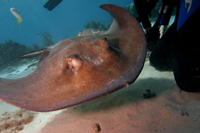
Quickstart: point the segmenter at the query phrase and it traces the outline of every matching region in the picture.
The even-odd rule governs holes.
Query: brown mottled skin
[[[113,23],[108,31],[90,32],[86,31],[79,34],[75,37],[64,40],[61,41],[52,48],[51,52],[45,51],[42,56],[37,69],[27,76],[17,79],[0,79],[0,98],[1,100],[19,107],[30,110],[43,112],[57,110],[75,105],[106,95],[119,89],[129,86],[137,77],[142,69],[146,53],[146,43],[143,31],[136,19],[124,9],[118,6],[110,4],[105,4],[100,6],[103,9],[109,12],[113,18]]]

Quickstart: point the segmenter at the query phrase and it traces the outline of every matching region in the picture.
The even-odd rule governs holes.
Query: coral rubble
[[[37,114],[23,109],[18,109],[20,110],[17,110],[13,112],[5,112],[5,113],[1,115],[0,120],[0,132],[3,133],[16,133],[24,129],[23,125],[27,124],[33,121],[34,117]]]
[[[6,41],[2,44],[0,44],[0,64],[4,63],[12,59],[20,56],[26,53],[29,53],[29,49],[25,46],[26,45],[20,44],[11,40],[7,40],[9,41]]]
[[[39,36],[42,38],[42,42],[46,47],[54,44],[53,39],[52,41],[52,36],[50,32],[44,31],[44,32],[39,34]]]

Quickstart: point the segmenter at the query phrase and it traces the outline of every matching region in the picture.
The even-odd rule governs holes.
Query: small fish
[[[16,21],[20,27],[20,23],[22,22],[22,17],[20,13],[19,14],[19,10],[18,12],[15,8],[10,8],[11,13],[18,19],[14,19],[14,21]]]

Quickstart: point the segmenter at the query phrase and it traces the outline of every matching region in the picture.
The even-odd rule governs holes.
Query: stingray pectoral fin
[[[145,59],[146,53],[146,40],[145,35],[142,29],[142,28],[138,22],[129,12],[118,6],[111,4],[104,4],[99,7],[109,12],[113,19],[113,23],[107,31],[100,31],[102,32],[96,34],[97,36],[102,37],[106,37],[110,45],[119,50],[123,56],[125,56],[129,66],[127,69],[127,72],[125,72],[120,76],[124,76],[124,80],[125,78],[128,83],[133,83],[140,73],[143,67]]]
[[[5,102],[13,105],[19,107],[30,110],[36,111],[40,111],[44,110],[42,108],[46,106],[41,102],[44,100],[42,97],[43,92],[44,94],[44,90],[39,91],[40,87],[38,84],[37,88],[33,89],[32,85],[33,84],[35,84],[35,81],[32,81],[32,84],[30,79],[23,78],[17,79],[4,79],[0,78],[0,99]]]

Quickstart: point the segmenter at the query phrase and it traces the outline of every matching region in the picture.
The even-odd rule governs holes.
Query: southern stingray
[[[39,112],[51,111],[61,109],[82,103],[103,96],[130,85],[135,81],[143,67],[146,54],[146,42],[144,33],[140,25],[132,15],[123,8],[116,5],[108,4],[104,4],[99,7],[110,13],[113,19],[113,23],[107,31],[102,31],[91,29],[87,29],[80,32],[74,37],[61,41],[45,50],[41,56],[37,69],[28,75],[24,77],[16,79],[0,79],[0,99],[3,101],[22,108],[34,111],[41,111]]]

